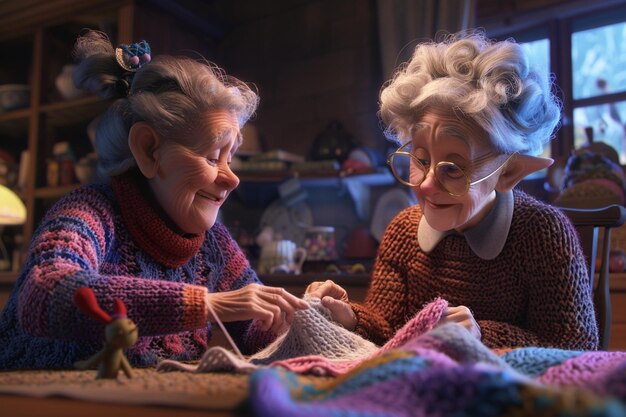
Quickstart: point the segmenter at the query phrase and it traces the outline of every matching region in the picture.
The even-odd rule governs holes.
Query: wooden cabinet
[[[25,0],[17,2],[0,2],[0,49],[4,58],[0,64],[0,84],[27,84],[30,88],[30,101],[27,107],[0,113],[0,150],[12,156],[19,166],[23,154],[29,154],[28,162],[14,169],[23,171],[20,181],[9,184],[23,200],[27,209],[27,219],[25,225],[5,227],[3,236],[9,247],[20,236],[25,250],[43,214],[56,200],[78,185],[73,164],[67,164],[59,174],[67,174],[64,180],[51,186],[48,176],[48,161],[52,159],[55,144],[68,143],[73,151],[75,161],[94,150],[87,132],[88,124],[107,109],[110,103],[93,96],[83,96],[73,99],[64,99],[56,87],[55,80],[65,65],[74,63],[72,53],[76,37],[87,28],[105,32],[115,45],[145,39],[149,41],[154,54],[174,53],[210,56],[212,44],[208,31],[194,30],[199,14],[186,13],[173,1],[142,1],[140,5],[131,0]],[[0,283],[6,286],[15,279],[16,273],[2,272]],[[192,25],[181,16],[196,20]],[[17,245],[13,244],[10,250],[14,250]]]

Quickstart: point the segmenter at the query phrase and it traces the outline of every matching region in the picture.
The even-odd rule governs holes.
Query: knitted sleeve
[[[598,345],[598,333],[590,287],[590,282],[584,256],[577,237],[576,231],[567,217],[556,208],[545,205],[531,207],[527,212],[519,213],[518,222],[520,218],[524,220],[511,229],[511,239],[520,242],[518,256],[527,258],[528,275],[527,317],[522,327],[508,323],[489,321],[478,321],[482,332],[483,342],[490,347],[519,346],[542,346],[569,349],[596,350]],[[524,238],[520,239],[520,234],[524,234]]]
[[[357,323],[356,332],[375,343],[382,345],[409,319],[406,306],[409,302],[406,270],[411,249],[415,244],[415,234],[411,239],[411,231],[417,230],[415,225],[416,219],[407,211],[403,211],[394,218],[388,226],[381,241],[372,273],[370,286],[363,304],[353,303],[352,307],[357,317]]]
[[[216,291],[222,292],[235,290],[250,284],[262,284],[256,273],[251,267],[247,258],[237,243],[222,224],[216,223],[212,229],[212,233],[215,237],[223,263],[221,275],[217,281]],[[227,330],[234,339],[241,351],[245,354],[252,354],[262,349],[275,339],[276,335],[272,332],[261,330],[258,321],[245,321],[224,323]]]
[[[101,338],[101,325],[81,314],[73,304],[72,298],[76,289],[86,286],[93,289],[100,305],[107,312],[113,311],[114,299],[119,298],[125,303],[129,317],[137,323],[142,336],[174,333],[206,326],[204,300],[207,289],[201,286],[188,284],[178,281],[133,275],[130,271],[138,264],[144,263],[142,270],[158,274],[160,270],[136,253],[122,253],[115,225],[120,220],[114,205],[103,189],[94,186],[78,189],[61,199],[48,211],[33,237],[25,267],[16,285],[15,291],[19,291],[17,312],[20,323],[25,331],[36,336],[66,339],[78,339]]]

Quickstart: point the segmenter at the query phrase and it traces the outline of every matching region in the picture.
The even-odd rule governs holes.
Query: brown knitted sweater
[[[381,242],[368,293],[363,304],[352,304],[358,318],[356,332],[378,344],[383,344],[427,303],[438,297],[447,300],[451,306],[464,305],[471,309],[481,329],[483,343],[489,347],[536,346],[596,350],[598,345],[598,334],[587,269],[575,230],[567,217],[554,207],[538,201],[517,189],[514,193],[514,210],[509,235],[502,251],[494,260],[484,260],[475,255],[462,235],[448,235],[428,254],[421,251],[417,239],[417,232],[422,213],[418,205],[403,210],[390,223]]]

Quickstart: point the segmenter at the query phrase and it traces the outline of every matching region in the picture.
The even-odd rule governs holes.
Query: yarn
[[[309,355],[319,355],[331,360],[357,360],[373,353],[379,349],[376,345],[332,321],[330,311],[322,305],[319,298],[304,298],[310,304],[308,309],[297,311],[287,332],[280,336],[266,348],[250,357],[251,362],[259,365],[268,364],[278,360]]]
[[[262,365],[277,366],[303,373],[312,373],[320,375],[337,375],[347,372],[363,360],[391,351],[403,345],[408,341],[432,329],[437,325],[448,305],[445,300],[437,299],[428,304],[412,319],[386,344],[382,348],[343,327],[332,320],[329,310],[323,306],[318,298],[307,297],[309,308],[297,311],[288,330],[264,349],[243,360],[221,347],[213,347],[207,350],[198,365],[194,366],[171,360],[164,360],[160,362],[157,369],[163,371],[178,370],[196,372],[212,372],[220,370],[226,370],[238,372],[249,372]]]

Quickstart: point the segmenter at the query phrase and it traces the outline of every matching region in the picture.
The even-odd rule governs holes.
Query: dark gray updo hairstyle
[[[188,133],[198,128],[198,122],[207,111],[218,109],[230,110],[237,116],[240,129],[257,109],[259,97],[247,84],[225,74],[221,69],[207,61],[200,61],[189,58],[163,55],[155,57],[132,76],[117,64],[114,48],[105,34],[95,31],[90,31],[77,39],[74,51],[75,57],[80,61],[73,74],[74,83],[80,88],[99,95],[103,98],[120,98],[112,104],[99,122],[96,132],[96,150],[98,154],[100,172],[106,176],[117,175],[136,165],[128,144],[128,133],[134,122],[143,121],[149,123],[164,140],[173,140],[193,149],[198,143],[184,143]]]
[[[519,152],[525,154],[537,155],[551,138],[559,122],[561,109],[560,103],[551,91],[551,80],[545,75],[533,70],[521,45],[511,40],[497,42],[487,39],[481,31],[452,35],[440,43],[433,42],[418,44],[410,61],[399,68],[394,77],[381,89],[379,114],[386,127],[385,135],[391,140],[402,143],[410,140],[411,129],[430,107],[440,109],[470,118],[488,134],[489,143],[500,153]]]

